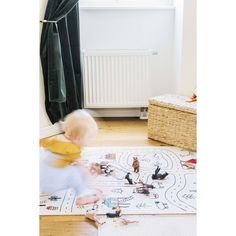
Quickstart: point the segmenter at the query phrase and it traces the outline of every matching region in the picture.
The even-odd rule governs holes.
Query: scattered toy
[[[114,171],[108,163],[109,162],[101,162],[100,164],[100,168],[105,175],[108,176],[109,175]]]
[[[161,180],[165,179],[165,177],[169,174],[166,172],[163,174],[152,175],[152,179],[155,180]]]
[[[184,166],[188,169],[195,169],[196,168],[197,160],[195,159],[191,159],[187,161],[181,161],[182,166]]]
[[[186,100],[186,102],[196,102],[197,100],[197,91],[196,88],[190,99]]]
[[[151,184],[146,184],[142,181],[140,179],[139,183],[141,183],[143,187],[154,189],[155,187]]]
[[[145,186],[141,186],[143,187],[138,187],[136,188],[136,192],[139,193],[147,195],[151,194],[150,193],[149,188]]]
[[[152,193],[150,197],[149,195],[150,199],[155,199],[159,198],[159,195],[156,193]]]
[[[152,175],[152,179],[155,180],[161,180],[165,179],[165,177],[169,174],[166,172],[163,174],[159,174],[160,168],[158,165],[155,171],[155,174]]]
[[[51,201],[56,201],[62,198],[56,196],[52,196],[49,198],[47,198]]]
[[[104,224],[105,223],[107,223],[101,219],[101,218],[97,216],[95,211],[93,210],[87,210],[85,216],[87,218],[95,222],[95,223],[97,227]]]
[[[127,225],[131,223],[139,223],[139,221],[131,220],[125,218],[121,218],[121,222],[125,225]]]
[[[103,161],[99,164],[101,169],[102,170],[106,169],[109,163],[108,161]]]
[[[160,209],[162,210],[167,209],[169,208],[167,203],[158,201],[155,201],[156,206]]]
[[[46,209],[49,210],[58,210],[59,207],[55,206],[47,206]]]
[[[160,167],[158,165],[155,171],[155,175],[157,175],[159,173],[160,169]]]
[[[128,172],[125,177],[125,178],[131,186],[132,184],[133,186],[133,182],[131,178],[130,177],[130,172]]]
[[[101,162],[100,164],[98,163],[93,163],[90,168],[90,173],[93,174],[102,175],[100,174],[105,174],[106,176],[111,175],[114,170],[115,169],[112,169],[110,165],[109,166],[108,162]]]
[[[105,175],[107,176],[111,175],[114,171],[114,168],[113,170],[109,164],[104,170]]]
[[[106,213],[106,216],[109,218],[115,218],[120,217],[121,213],[121,209],[118,207],[117,206],[115,213]]]
[[[114,153],[109,153],[111,154],[106,154],[105,157],[105,159],[112,160],[116,160],[116,154]]]
[[[138,193],[149,195],[150,193],[149,189],[154,189],[155,187],[151,184],[146,184],[142,181],[140,179],[139,183],[143,184],[142,185],[141,187],[137,187],[136,190],[137,194]]]
[[[133,162],[132,167],[134,168],[134,172],[137,173],[139,172],[139,168],[140,166],[139,161],[137,157],[133,157]]]

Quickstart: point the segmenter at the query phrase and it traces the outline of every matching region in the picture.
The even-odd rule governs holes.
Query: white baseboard
[[[41,127],[40,130],[40,139],[44,138],[58,134],[62,133],[63,132],[62,127],[63,126],[59,123],[56,123],[56,124],[44,127]]]

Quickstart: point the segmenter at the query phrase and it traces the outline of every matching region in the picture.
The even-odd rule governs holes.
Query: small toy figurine
[[[126,219],[127,218],[121,218],[121,222],[125,225],[127,225],[131,223],[138,223],[138,221]]]
[[[100,162],[99,166],[100,164],[100,169],[103,170],[104,170],[108,167],[108,163],[110,162],[107,161],[104,161]]]
[[[107,176],[111,174],[114,170],[110,168],[112,167],[107,163],[109,162],[101,162],[100,164],[100,168],[105,175]]]
[[[121,209],[118,207],[117,206],[115,213],[106,213],[106,216],[109,218],[113,218],[120,217],[121,213]]]
[[[140,187],[136,187],[136,193],[139,193],[149,195],[150,193],[149,189],[154,189],[155,187],[151,184],[146,184],[141,180],[139,180],[139,184],[140,183],[143,185]]]
[[[136,190],[137,193],[146,194],[146,195],[150,194],[149,188],[145,186],[141,187],[137,187]]]
[[[59,207],[55,206],[47,206],[46,209],[49,210],[58,210]]]
[[[128,182],[131,186],[133,183],[132,179],[130,177],[130,172],[128,172],[125,177],[125,178]]]
[[[140,180],[139,183],[140,183],[144,186],[142,187],[154,189],[155,188],[152,184],[148,184],[142,183],[144,182]]]
[[[158,165],[156,171],[155,169],[155,174],[152,175],[152,179],[155,180],[161,180],[165,179],[165,177],[169,174],[166,172],[163,174],[159,174],[160,169]]]
[[[94,210],[87,210],[85,216],[87,218],[95,222],[95,223],[97,227],[104,224],[105,222],[106,221],[102,221],[101,218],[99,218],[96,214]]]
[[[116,160],[116,154],[114,153],[110,153],[105,155],[105,159],[112,160]]]
[[[158,165],[155,171],[155,175],[157,175],[159,173],[160,169],[160,167]]]
[[[182,166],[184,166],[188,169],[195,169],[196,167],[197,160],[195,159],[191,159],[187,161],[181,161]]]
[[[196,102],[197,100],[197,90],[196,88],[192,95],[190,99],[186,101],[189,102]]]
[[[133,157],[133,162],[132,167],[134,168],[134,172],[137,173],[139,172],[139,167],[140,167],[138,158],[137,157]]]
[[[102,175],[100,174],[105,174],[106,176],[111,175],[111,173],[115,170],[111,169],[111,166],[107,164],[109,163],[107,162],[101,162],[100,164],[98,163],[93,163],[90,168],[90,173],[93,174]]]
[[[57,201],[58,199],[62,199],[61,198],[54,195],[48,198],[50,201]]]
[[[113,168],[112,170],[110,165],[107,165],[107,166],[104,170],[105,175],[107,176],[111,175],[114,171]]]

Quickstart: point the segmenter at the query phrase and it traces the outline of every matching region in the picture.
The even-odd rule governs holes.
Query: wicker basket
[[[185,101],[190,98],[186,97],[177,95],[164,95],[162,96],[155,97],[149,100],[148,129],[148,137],[152,139],[156,140],[172,145],[196,151],[196,102],[190,103]]]

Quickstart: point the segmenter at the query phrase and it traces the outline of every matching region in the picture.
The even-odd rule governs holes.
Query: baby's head
[[[86,146],[90,142],[92,138],[94,138],[97,133],[98,130],[97,125],[94,119],[86,111],[82,110],[76,110],[65,117],[64,128],[65,133],[65,137],[72,141],[74,143],[80,146]]]

